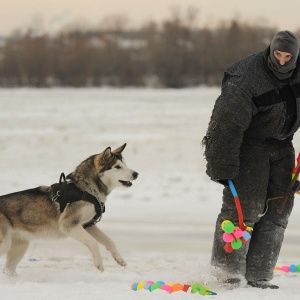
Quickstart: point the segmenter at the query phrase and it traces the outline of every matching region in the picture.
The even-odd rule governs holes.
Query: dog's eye
[[[114,167],[117,169],[121,169],[121,166],[118,165]]]

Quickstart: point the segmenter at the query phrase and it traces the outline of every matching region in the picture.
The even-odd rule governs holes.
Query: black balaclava
[[[293,33],[289,31],[279,31],[273,38],[270,47],[270,54],[268,58],[268,65],[271,70],[278,79],[282,80],[287,79],[292,75],[293,71],[296,67],[299,53],[300,43],[299,38]],[[275,50],[291,53],[292,57],[290,61],[286,62],[284,65],[280,65],[279,61],[275,58],[274,53]]]

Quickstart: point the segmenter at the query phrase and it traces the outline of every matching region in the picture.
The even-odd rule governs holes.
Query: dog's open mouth
[[[129,187],[133,184],[129,181],[126,181],[120,180],[118,181],[124,186]]]

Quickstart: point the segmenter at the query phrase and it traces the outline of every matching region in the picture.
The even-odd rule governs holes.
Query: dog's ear
[[[68,174],[66,178],[67,179],[72,180],[70,181],[75,181],[75,172],[71,172],[73,173]]]
[[[124,149],[125,149],[126,145],[126,142],[125,144],[121,146],[113,151],[114,154],[121,154]]]
[[[111,147],[107,147],[103,153],[101,161],[101,164],[105,164],[111,156],[112,155],[111,152]]]
[[[95,160],[94,158],[94,162],[96,169],[101,165],[105,164],[107,160],[111,157],[112,153],[111,152],[111,147],[107,147],[102,154],[100,154],[96,155]]]

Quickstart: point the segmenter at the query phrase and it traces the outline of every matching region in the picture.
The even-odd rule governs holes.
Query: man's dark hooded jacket
[[[240,147],[245,140],[250,140],[260,142],[268,142],[283,143],[291,141],[294,134],[300,126],[300,82],[299,59],[296,68],[288,81],[278,80],[269,68],[266,61],[270,51],[270,46],[264,51],[250,55],[228,67],[225,72],[222,84],[222,92],[215,104],[207,133],[204,139],[205,149],[205,154],[207,162],[207,174],[214,180],[234,179],[239,171]]]

